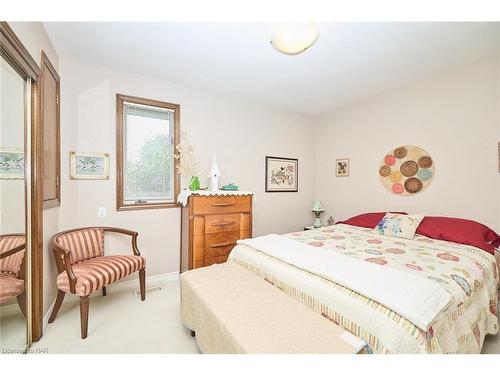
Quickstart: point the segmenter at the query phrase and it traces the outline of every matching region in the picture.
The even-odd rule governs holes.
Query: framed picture
[[[336,177],[348,177],[349,175],[349,159],[347,158],[343,159],[336,159]]]
[[[265,192],[298,192],[298,159],[287,158],[266,156],[265,160],[266,166],[266,181]]]
[[[109,179],[109,153],[88,153],[70,152],[70,179],[97,180],[105,180]]]
[[[25,164],[24,153],[22,149],[6,149],[0,149],[0,179],[24,179],[25,169]]]

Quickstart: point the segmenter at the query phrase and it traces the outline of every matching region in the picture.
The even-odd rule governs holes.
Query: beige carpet
[[[145,301],[141,302],[140,297],[129,291],[109,294],[105,297],[100,296],[90,299],[89,323],[88,336],[85,340],[80,340],[80,327],[79,308],[78,304],[70,303],[63,305],[55,321],[48,325],[43,337],[39,342],[33,344],[31,348],[40,349],[48,348],[48,353],[199,353],[195,340],[190,335],[190,331],[183,326],[180,317],[179,282],[167,282],[167,289],[147,293]]]
[[[166,290],[156,291],[147,294],[146,301],[141,302],[139,297],[130,291],[111,294],[105,297],[98,297],[90,299],[90,313],[88,339],[80,340],[80,332],[79,309],[77,304],[70,303],[63,306],[55,322],[48,326],[42,339],[37,343],[32,344],[32,348],[42,350],[47,348],[49,353],[181,353],[190,354],[199,353],[195,340],[191,338],[190,333],[182,324],[180,317],[179,281],[168,282]],[[494,337],[487,337],[483,352],[500,354],[500,334]]]
[[[0,353],[22,353],[26,349],[27,343],[27,322],[19,309],[19,313],[12,315],[0,317]]]

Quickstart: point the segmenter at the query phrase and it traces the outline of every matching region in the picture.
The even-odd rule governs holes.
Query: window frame
[[[116,137],[117,159],[116,207],[117,211],[156,209],[180,207],[176,200],[180,190],[180,180],[178,174],[175,169],[175,165],[173,166],[174,170],[173,177],[174,202],[154,202],[130,204],[126,204],[124,198],[124,156],[125,146],[124,142],[125,126],[123,115],[124,103],[129,101],[129,103],[169,109],[174,111],[174,122],[173,126],[174,134],[173,138],[174,140],[173,148],[175,153],[176,148],[179,143],[180,133],[180,105],[166,102],[116,93]]]

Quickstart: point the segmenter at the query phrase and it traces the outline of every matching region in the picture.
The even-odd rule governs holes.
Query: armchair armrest
[[[0,259],[3,259],[16,253],[25,249],[25,244],[22,244],[14,248],[4,252],[0,254]]]
[[[106,232],[113,232],[128,235],[132,237],[131,242],[131,244],[134,255],[139,256],[141,255],[137,245],[137,242],[138,232],[122,228],[112,227],[103,227],[102,229]]]
[[[0,254],[0,260],[6,258],[26,249],[26,244],[24,243],[20,245],[15,247]],[[24,280],[25,272],[25,262],[26,256],[23,256],[21,263],[19,267],[19,270],[16,276],[18,278]]]
[[[71,293],[76,294],[76,283],[77,279],[72,269],[70,258],[70,252],[59,245],[56,241],[54,237],[52,239],[53,252],[56,262],[57,268],[59,273],[66,271],[68,278]]]

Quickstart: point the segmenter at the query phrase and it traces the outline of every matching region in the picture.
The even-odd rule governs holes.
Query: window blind
[[[169,121],[169,124],[173,122],[174,115],[174,111],[169,109],[162,108],[156,107],[151,107],[143,105],[139,105],[130,103],[125,103],[124,108],[124,116],[130,115],[149,118]]]

